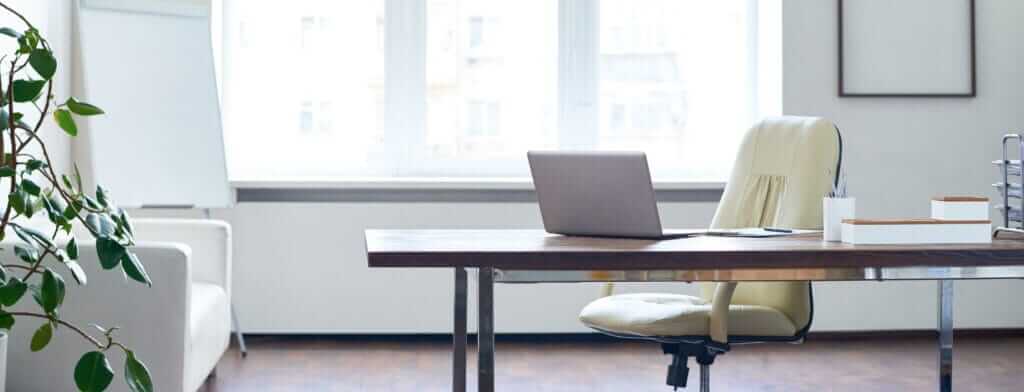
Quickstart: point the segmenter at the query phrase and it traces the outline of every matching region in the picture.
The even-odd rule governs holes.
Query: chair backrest
[[[837,127],[823,118],[786,116],[764,119],[752,127],[746,134],[739,149],[733,170],[711,225],[715,229],[768,226],[789,228],[822,229],[822,198],[830,190],[840,168],[842,142]],[[770,306],[784,312],[804,333],[811,320],[813,307],[809,282],[752,282],[738,284],[731,303],[737,304]],[[710,301],[716,283],[702,284],[702,296]]]

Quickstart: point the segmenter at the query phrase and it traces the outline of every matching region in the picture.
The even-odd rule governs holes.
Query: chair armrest
[[[737,282],[721,282],[716,285],[715,291],[712,300],[712,306],[709,329],[711,339],[716,342],[721,343],[728,343],[728,321],[730,304],[737,285]]]
[[[216,220],[182,219],[148,218],[132,219],[136,241],[172,242],[183,244],[191,248],[192,264],[192,279],[196,281],[216,284],[223,287],[230,298],[231,292],[232,251],[231,228],[227,222]]]

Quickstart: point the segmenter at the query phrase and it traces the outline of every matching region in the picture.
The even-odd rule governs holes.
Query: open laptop
[[[679,238],[703,234],[707,230],[679,230],[667,231],[662,228],[646,156],[643,152],[593,152],[531,151],[527,154],[546,232],[570,235],[662,239]]]

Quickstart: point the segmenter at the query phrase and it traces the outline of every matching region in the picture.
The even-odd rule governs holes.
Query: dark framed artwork
[[[975,0],[838,0],[838,92],[840,97],[957,97],[966,98],[975,97],[977,88],[975,41]]]

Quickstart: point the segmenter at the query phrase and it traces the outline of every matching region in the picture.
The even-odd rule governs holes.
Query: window
[[[721,181],[727,177],[740,136],[759,116],[779,113],[780,16],[778,1],[756,0],[717,2],[664,0],[372,0],[364,1],[296,0],[291,7],[276,7],[271,2],[225,1],[222,22],[222,84],[230,174],[234,180],[290,180],[299,178],[404,177],[527,177],[525,151],[532,149],[623,149],[647,151],[655,177],[664,180]]]
[[[284,8],[272,2],[225,1],[221,28],[223,55],[221,69],[222,97],[229,170],[232,179],[294,179],[300,177],[384,176],[391,173],[376,162],[384,152],[381,115],[385,102],[384,14],[384,0],[355,2],[296,0]]]
[[[469,17],[469,40],[470,38],[469,47],[472,49],[478,48],[482,45],[483,37],[483,18],[479,16]]]

